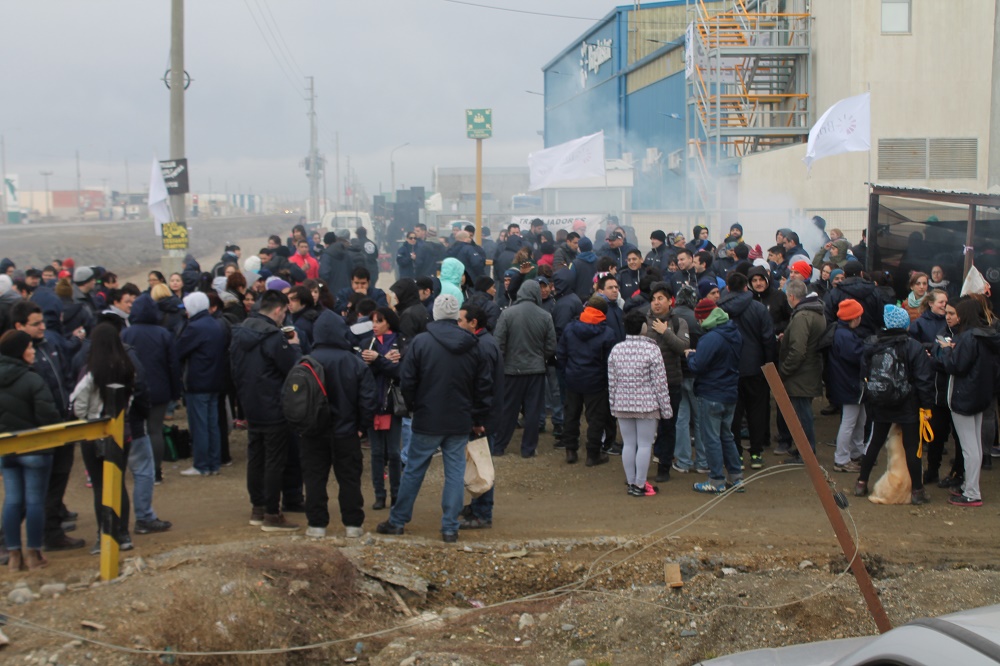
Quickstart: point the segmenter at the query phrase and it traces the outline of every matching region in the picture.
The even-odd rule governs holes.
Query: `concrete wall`
[[[838,100],[872,90],[871,180],[903,186],[982,191],[986,189],[989,152],[990,91],[995,3],[982,1],[912,2],[912,34],[881,34],[881,0],[816,0],[813,4],[813,121]],[[809,177],[801,160],[805,153],[805,144],[745,157],[741,164],[740,207],[768,206],[776,204],[808,208],[867,206],[868,152],[834,156],[816,162]],[[978,179],[879,180],[878,174],[878,138],[924,138],[978,137]]]

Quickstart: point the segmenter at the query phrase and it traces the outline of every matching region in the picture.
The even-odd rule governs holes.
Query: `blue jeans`
[[[407,463],[404,470],[395,506],[390,511],[389,522],[395,526],[405,526],[412,518],[413,506],[434,453],[440,446],[444,468],[444,484],[441,503],[442,509],[442,533],[453,534],[459,531],[459,515],[463,507],[465,463],[465,450],[468,440],[468,435],[434,435],[412,432]]]
[[[816,442],[814,428],[814,417],[812,407],[813,398],[809,397],[790,397],[791,403],[814,453],[816,449]],[[794,444],[792,444],[792,451],[795,453]]]
[[[674,456],[679,467],[686,469],[698,468],[703,469],[708,466],[700,422],[697,398],[694,394],[694,378],[684,378],[681,391],[681,400],[677,412],[675,427],[676,437]],[[691,456],[691,425],[694,427],[695,462]]]
[[[40,550],[43,545],[45,522],[45,501],[52,460],[52,456],[47,454],[30,454],[28,455],[8,455],[0,459],[5,494],[2,511],[2,520],[5,546],[9,550],[21,550],[21,522],[26,521],[27,549]]]
[[[218,472],[221,464],[221,452],[218,417],[218,393],[186,393],[185,396],[192,442],[193,466],[201,473]]]
[[[545,423],[546,414],[550,412],[553,426],[562,426],[564,418],[563,415],[563,406],[564,402],[562,398],[558,375],[555,367],[551,366],[546,368],[546,373],[544,393],[544,403],[539,421],[540,427],[544,427]]]
[[[136,521],[152,521],[158,519],[152,508],[155,464],[151,440],[147,435],[132,440],[127,463],[134,481],[132,501]]]
[[[408,417],[403,417],[401,425],[400,450],[400,457],[401,465],[405,466],[407,463],[408,454],[412,433],[411,427],[412,419]]]
[[[727,477],[733,482],[742,479],[741,458],[732,433],[732,422],[736,405],[718,402],[698,397],[698,408],[700,412],[702,433],[709,470],[709,482],[716,487],[724,487]]]

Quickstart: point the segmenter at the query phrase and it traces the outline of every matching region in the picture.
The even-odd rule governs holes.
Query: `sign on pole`
[[[471,139],[487,139],[492,137],[492,109],[466,109],[466,121],[467,137]]]
[[[160,166],[167,189],[168,194],[172,196],[175,195],[187,194],[189,190],[188,166],[186,158],[176,160],[160,161]]]
[[[188,239],[188,232],[186,222],[167,222],[162,224],[161,228],[162,232],[162,248],[165,250],[187,250],[189,246]]]

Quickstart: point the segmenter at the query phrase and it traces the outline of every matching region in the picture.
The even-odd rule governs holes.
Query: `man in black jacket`
[[[750,443],[750,465],[752,469],[761,469],[763,465],[762,452],[767,443],[770,418],[770,390],[761,368],[764,364],[775,361],[777,348],[772,322],[766,307],[754,299],[749,291],[747,278],[734,270],[727,278],[727,293],[719,299],[718,305],[736,324],[744,341],[740,358],[738,397],[732,424],[732,430],[738,450],[742,453],[741,435],[743,415],[746,414]]]
[[[446,253],[446,257],[454,257],[462,263],[471,283],[486,273],[485,256],[481,248],[475,244],[473,237],[467,231],[461,230],[455,233],[453,243]]]
[[[307,537],[324,538],[330,519],[326,487],[331,465],[339,486],[338,503],[347,538],[361,537],[364,518],[362,489],[363,457],[359,434],[371,428],[377,403],[375,380],[368,366],[353,351],[347,335],[348,327],[343,318],[327,309],[318,317],[314,327],[314,349],[311,356],[323,366],[330,417],[329,427],[320,434],[302,434],[300,441],[303,473],[306,489]]]
[[[267,290],[261,298],[259,312],[252,313],[243,324],[233,328],[230,356],[233,379],[248,420],[247,484],[252,506],[250,525],[260,525],[263,531],[292,531],[299,528],[288,522],[279,509],[288,454],[289,429],[281,406],[281,390],[287,374],[300,358],[298,334],[294,332],[291,338],[286,338],[279,327],[284,322],[288,309],[288,298],[279,291]]]
[[[391,509],[389,519],[376,527],[379,533],[400,535],[412,517],[414,503],[433,455],[441,449],[445,478],[442,499],[442,537],[445,542],[457,542],[460,512],[463,508],[465,451],[470,431],[483,436],[492,401],[490,367],[478,349],[476,336],[458,327],[459,303],[453,295],[443,294],[434,301],[434,321],[428,324],[426,333],[417,336],[411,343],[401,367],[401,390],[412,413],[412,432],[407,459],[395,505]]]
[[[403,337],[407,343],[421,333],[425,331],[429,316],[425,307],[419,297],[419,291],[415,280],[408,278],[402,278],[388,288],[396,297],[395,310],[399,316],[399,332]]]
[[[320,278],[327,286],[331,294],[337,294],[341,289],[350,287],[350,275],[353,265],[348,256],[344,243],[340,242],[334,232],[327,232],[323,240],[325,248],[320,258]]]

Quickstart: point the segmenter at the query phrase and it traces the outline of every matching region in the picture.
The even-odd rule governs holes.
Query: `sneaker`
[[[672,470],[678,473],[686,474],[691,472],[691,468],[685,468],[681,466],[677,462],[673,462],[671,466]]]
[[[786,444],[779,444],[772,451],[774,455],[778,456],[787,455],[791,453],[791,449],[790,445]]]
[[[658,463],[657,467],[657,471],[656,475],[654,479],[657,483],[665,483],[670,481],[671,466],[663,463]]]
[[[658,488],[652,485],[648,482],[646,482],[642,490],[644,496],[654,496],[658,493]]]
[[[261,530],[265,532],[286,532],[295,531],[300,527],[287,521],[284,514],[280,513],[274,514],[264,514],[263,524],[261,526]]]
[[[835,472],[850,473],[860,473],[860,465],[850,460],[847,464],[834,464],[833,468]]]
[[[180,471],[180,475],[185,476],[208,476],[210,472],[203,472],[193,467]]]
[[[745,486],[744,481],[741,479],[734,482],[727,481],[725,485],[725,490],[729,490],[735,488],[735,492],[740,493],[745,493]]]
[[[325,538],[326,534],[326,530],[325,527],[318,527],[308,526],[305,533],[305,536],[311,538]]]
[[[627,495],[635,497],[641,497],[645,496],[644,488],[635,485],[627,484]]]
[[[858,497],[864,497],[868,495],[868,484],[866,481],[858,480],[856,483],[854,490],[854,495]]]
[[[558,448],[558,441],[562,438],[563,434],[563,424],[553,424],[553,436],[557,443]]]
[[[345,536],[348,538],[360,538],[363,534],[363,528],[359,526],[345,526]]]
[[[698,482],[693,484],[693,490],[700,493],[713,494],[720,494],[725,491],[725,487],[718,487],[709,482]]]
[[[232,467],[234,463],[233,459],[229,459],[229,460],[221,462],[221,466],[224,467]]]
[[[473,516],[460,519],[459,524],[459,529],[471,530],[472,529],[490,529],[492,526],[492,520],[484,520]]]
[[[782,465],[804,465],[804,462],[801,456],[797,455],[792,455],[782,461]]]
[[[396,526],[386,520],[385,522],[379,523],[376,528],[376,532],[380,534],[393,535],[404,535],[404,528],[400,526]]]
[[[250,526],[259,526],[263,525],[265,513],[265,507],[261,506],[254,506],[252,509],[251,516],[249,522]]]
[[[458,539],[458,533],[450,533],[442,532],[442,540],[446,543],[456,543]]]
[[[990,457],[995,458],[1000,458],[1000,446],[992,446],[990,452]]]
[[[386,507],[386,500],[383,496],[382,498],[377,498],[372,505],[372,510],[384,510]]]
[[[911,496],[911,505],[919,505],[926,504],[930,502],[930,498],[924,488],[914,491],[912,491]]]
[[[943,488],[960,487],[964,482],[964,477],[954,473],[953,472],[938,482],[938,487]]]
[[[623,449],[623,445],[619,444],[614,444],[607,449],[606,453],[611,456],[621,456]]]
[[[163,532],[169,530],[172,526],[171,522],[158,519],[152,519],[154,520],[147,521],[135,520],[134,532],[137,534],[146,534],[158,532]]]
[[[119,551],[123,552],[126,551],[130,551],[134,549],[134,546],[132,541],[130,535],[126,534],[120,537],[119,546]]]
[[[71,532],[76,530],[77,526],[76,522],[69,521],[65,521],[60,524],[60,529],[64,532]]]
[[[966,507],[981,507],[983,504],[981,499],[972,499],[963,495],[962,496],[949,498],[948,502],[952,505]]]
[[[750,465],[751,469],[763,469],[764,465],[762,456],[758,454],[751,454],[750,459]]]
[[[710,469],[706,467],[695,467],[695,472],[699,474],[708,474],[710,473]]]

